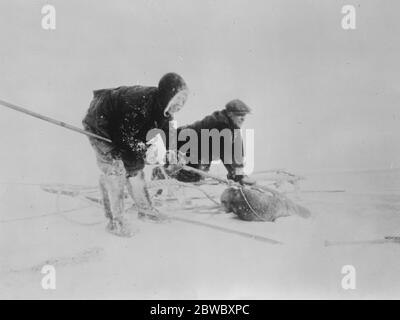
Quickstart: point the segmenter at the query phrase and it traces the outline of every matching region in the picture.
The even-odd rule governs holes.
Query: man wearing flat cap
[[[178,135],[186,129],[190,129],[196,132],[198,139],[198,150],[189,150],[186,153],[187,165],[204,171],[208,171],[212,161],[221,159],[228,172],[227,178],[243,184],[253,184],[256,182],[243,173],[243,147],[242,138],[240,134],[240,129],[244,122],[247,114],[251,113],[251,109],[241,100],[236,99],[227,103],[223,110],[213,112],[212,114],[199,121],[197,121],[192,124],[177,128]],[[216,129],[220,133],[223,131],[230,132],[231,141],[225,141],[226,136],[221,133],[219,136],[220,141],[218,150],[213,149],[211,137],[208,142],[208,152],[202,151],[202,145],[206,142],[201,130],[211,130]],[[178,180],[184,182],[197,182],[202,178],[198,174],[181,169],[180,171],[172,173],[168,172],[168,164],[166,164],[167,173]],[[188,142],[190,138],[183,141],[178,140],[177,149],[179,151],[181,147]],[[225,151],[224,147],[229,146],[230,143],[232,153]],[[234,149],[239,146],[241,147],[238,154]],[[197,152],[194,156],[191,152]],[[194,158],[197,161],[189,161]]]

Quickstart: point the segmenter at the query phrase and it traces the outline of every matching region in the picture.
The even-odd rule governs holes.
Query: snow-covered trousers
[[[105,214],[108,219],[117,219],[122,218],[124,211],[125,185],[127,186],[128,192],[135,204],[139,212],[146,212],[152,209],[152,205],[146,185],[143,170],[139,170],[127,172],[121,159],[117,158],[114,158],[110,152],[104,152],[104,148],[98,148],[98,139],[93,138],[89,138],[96,154],[97,164],[102,173],[99,183],[104,205]]]

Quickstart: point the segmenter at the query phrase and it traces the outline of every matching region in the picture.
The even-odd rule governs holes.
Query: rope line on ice
[[[60,214],[61,213],[68,213],[92,207],[90,206],[83,206],[85,207],[81,207],[59,211],[58,210],[54,212],[42,214],[41,215],[29,216],[18,218],[8,219],[0,220],[0,223],[6,223],[22,221],[30,220],[47,217],[51,216],[55,216]]]
[[[376,244],[388,244],[386,243],[400,244],[400,236],[384,236],[386,237],[380,239],[366,240],[343,241],[333,241],[325,240],[325,245],[326,247],[333,246],[342,246],[355,245]]]
[[[213,179],[230,187],[225,191],[229,191],[234,188],[238,189],[247,206],[248,210],[244,208],[232,211],[235,213],[239,213],[239,217],[244,220],[252,221],[275,221],[275,219],[279,217],[288,216],[292,213],[305,218],[309,217],[311,213],[308,209],[295,203],[282,193],[274,189],[259,184],[247,186],[246,187],[236,182],[222,178],[195,168],[185,165],[183,165],[181,169],[187,170],[209,178]],[[253,202],[260,208],[261,212],[257,212],[252,205],[245,194],[245,190],[251,198]],[[247,211],[253,212],[254,219],[249,215]]]
[[[243,237],[252,239],[272,244],[283,244],[282,242],[266,237],[241,231],[236,230],[211,224],[190,219],[172,216],[171,218],[174,220],[178,221],[197,225],[207,227],[212,229],[221,231],[227,233],[238,235]]]
[[[192,219],[180,217],[174,215],[170,215],[171,220],[195,225],[208,228],[226,233],[233,234],[243,237],[271,244],[283,244],[282,242],[263,236],[249,233],[228,228]],[[80,199],[85,200],[97,206],[101,206],[101,199],[94,196],[86,196],[81,193],[68,190],[54,189],[50,185],[46,185],[42,186],[43,191],[49,192],[55,194],[67,196],[72,197],[76,197]],[[79,222],[73,221],[77,224]]]
[[[254,209],[250,204],[248,200],[243,191],[243,188],[240,187],[239,190],[241,194],[247,205],[256,217],[262,221],[266,221],[266,219],[265,218],[260,216]]]

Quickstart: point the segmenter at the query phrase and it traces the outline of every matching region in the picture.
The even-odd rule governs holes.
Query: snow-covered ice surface
[[[67,298],[88,299],[114,298],[145,299],[204,299],[225,298],[229,299],[308,298],[341,298],[345,299],[364,298],[400,298],[400,244],[368,244],[348,246],[324,246],[325,240],[369,240],[391,235],[400,235],[400,170],[305,174],[307,179],[301,183],[301,191],[288,193],[292,199],[309,208],[314,215],[308,220],[296,216],[281,218],[274,223],[240,221],[230,214],[218,213],[209,200],[193,200],[193,204],[199,204],[199,208],[185,209],[174,201],[162,207],[165,213],[274,239],[284,243],[275,245],[201,226],[178,221],[162,224],[139,221],[134,213],[127,215],[140,230],[137,235],[128,239],[116,237],[105,232],[105,222],[101,208],[75,198],[61,197],[57,205],[55,195],[46,193],[36,185],[0,184],[0,299],[18,298],[56,299]],[[41,267],[47,263],[56,268],[56,290],[44,290],[41,286]],[[341,272],[344,265],[353,265],[356,270],[356,290],[344,290],[340,284],[344,276]],[[223,186],[213,186],[206,188],[216,194],[222,192]],[[332,190],[345,192],[320,192]],[[57,206],[61,212],[55,214]]]

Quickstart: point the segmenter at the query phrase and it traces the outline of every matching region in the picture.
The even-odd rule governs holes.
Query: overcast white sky
[[[260,1],[217,0],[193,1],[184,0],[90,1],[29,1],[1,0],[0,5],[0,98],[79,126],[91,99],[93,89],[134,84],[155,85],[164,73],[174,70],[185,78],[191,90],[190,99],[178,118],[179,124],[192,122],[224,106],[231,99],[240,98],[252,107],[253,113],[248,119],[246,127],[255,129],[256,142],[255,170],[282,167],[293,170],[314,169],[381,168],[400,165],[400,113],[398,103],[400,88],[398,79],[400,44],[399,2],[395,0],[332,1],[290,0]],[[96,170],[93,154],[85,137],[0,107],[0,136],[2,176],[31,180],[47,177],[60,180],[64,177],[83,177],[89,181]],[[57,28],[54,32],[41,29],[41,7],[47,3],[54,5],[57,11]],[[357,30],[346,31],[341,28],[341,9],[344,4],[353,4],[357,10]]]

